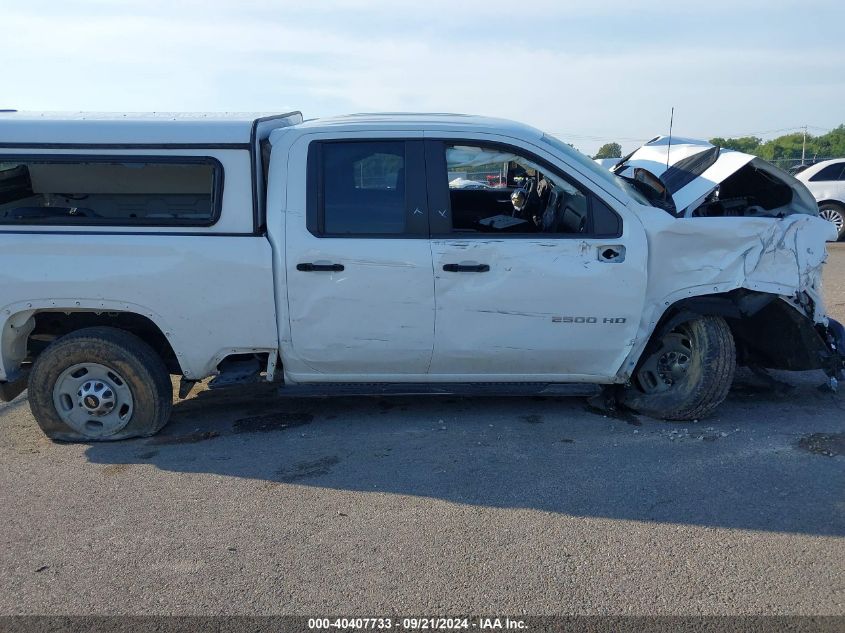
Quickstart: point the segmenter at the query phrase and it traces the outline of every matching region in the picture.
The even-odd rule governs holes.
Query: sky
[[[396,111],[457,112],[506,117],[534,125],[592,154],[603,142],[618,141],[626,151],[669,129],[670,108],[675,107],[673,134],[701,138],[753,134],[767,139],[807,124],[811,133],[820,133],[845,122],[845,4],[844,0],[570,1],[429,0],[425,2],[337,0],[296,2],[192,0],[0,0],[0,107],[27,110],[162,111],[302,111],[306,118],[355,112]]]

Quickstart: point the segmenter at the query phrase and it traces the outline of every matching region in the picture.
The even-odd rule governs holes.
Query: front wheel
[[[704,417],[724,401],[732,384],[736,365],[735,345],[730,329],[723,318],[716,316],[705,316],[683,323],[649,343],[629,385],[624,391],[622,397],[623,404],[646,415],[673,420],[692,420]]]
[[[845,207],[831,203],[821,204],[819,208],[819,216],[824,219],[830,222],[836,227],[838,234],[838,240],[841,240],[845,234]]]
[[[152,435],[162,428],[168,420],[172,405],[172,387],[168,373],[160,357],[144,342],[128,332],[108,327],[93,327],[79,330],[58,339],[36,358],[29,379],[29,403],[36,421],[49,438],[62,441],[105,441]]]

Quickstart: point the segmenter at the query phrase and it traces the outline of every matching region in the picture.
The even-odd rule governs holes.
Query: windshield
[[[653,206],[644,195],[625,179],[615,175],[609,170],[603,168],[588,157],[561,140],[546,134],[541,137],[544,142],[563,154],[577,164],[609,185],[621,189],[633,199],[644,205]]]

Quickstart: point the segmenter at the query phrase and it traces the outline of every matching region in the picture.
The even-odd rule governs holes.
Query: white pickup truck
[[[825,315],[819,277],[834,228],[819,217],[815,202],[801,183],[761,162],[746,162],[713,176],[708,170],[724,163],[717,150],[689,151],[668,169],[661,166],[660,142],[635,167],[620,164],[615,175],[551,136],[518,123],[481,117],[433,114],[382,114],[306,120],[298,113],[263,116],[47,114],[0,112],[0,397],[9,401],[26,389],[34,417],[49,438],[66,441],[110,440],[154,434],[167,422],[174,397],[171,376],[181,377],[180,398],[197,381],[213,375],[220,386],[259,377],[294,393],[594,392],[602,389],[603,400],[658,417],[682,420],[705,416],[726,397],[737,364],[793,370],[822,369],[833,386],[843,367],[844,328]]]

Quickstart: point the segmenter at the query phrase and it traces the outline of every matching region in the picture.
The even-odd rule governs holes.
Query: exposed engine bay
[[[654,206],[665,210],[676,217],[771,217],[782,218],[795,213],[818,214],[817,205],[808,190],[795,178],[757,157],[739,152],[718,148],[704,141],[680,138],[657,137],[617,163],[612,171],[632,184]]]
[[[793,200],[793,190],[781,180],[770,174],[758,169],[752,164],[748,164],[720,184],[719,188],[710,195],[691,213],[692,217],[737,216],[765,216],[784,217],[789,206]]]

